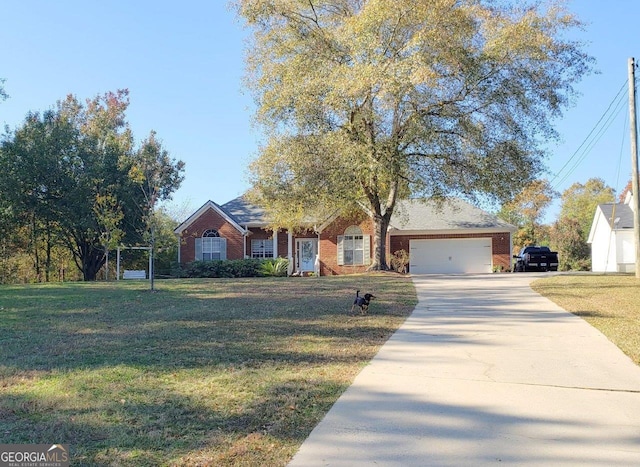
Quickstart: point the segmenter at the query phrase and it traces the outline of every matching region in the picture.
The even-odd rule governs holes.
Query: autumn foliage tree
[[[6,134],[0,149],[0,212],[4,225],[27,231],[32,239],[36,264],[43,264],[48,275],[53,247],[61,245],[70,252],[84,280],[95,280],[98,272],[105,263],[108,249],[120,240],[129,243],[140,243],[146,230],[145,220],[151,207],[145,200],[145,194],[139,189],[138,180],[131,176],[131,168],[137,161],[132,135],[126,120],[126,110],[129,103],[127,90],[106,93],[82,102],[72,95],[57,103],[56,107],[43,113],[29,113],[22,126]],[[162,194],[167,195],[179,186],[181,178],[167,176],[162,181]],[[181,164],[170,165],[163,170],[179,172],[183,169]],[[46,254],[43,262],[38,256],[42,250]]]
[[[543,179],[533,181],[527,185],[509,201],[504,204],[498,214],[500,218],[518,227],[518,231],[514,234],[513,239],[514,250],[518,251],[523,247],[531,245],[544,245],[549,243],[549,230],[543,223],[544,214],[557,195],[548,181]]]
[[[577,220],[581,232],[583,241],[586,243],[597,206],[604,203],[611,203],[615,201],[615,194],[613,189],[605,184],[604,180],[597,178],[591,178],[585,183],[574,183],[562,193],[562,201],[560,215],[561,218]]]
[[[585,183],[574,183],[562,193],[562,201],[559,219],[553,226],[551,232],[552,247],[557,250],[559,254],[560,268],[564,270],[589,270],[591,265],[591,249],[587,242],[596,209],[599,204],[614,202],[615,196],[613,188],[607,186],[601,178],[591,178]]]
[[[147,242],[150,246],[151,266],[150,276],[151,280],[151,289],[154,290],[154,260],[156,236],[158,228],[158,218],[156,214],[156,209],[159,202],[169,199],[174,191],[183,181],[184,162],[172,160],[168,151],[164,149],[155,131],[151,131],[148,138],[143,141],[141,146],[130,160],[129,177],[138,188],[142,198],[139,207],[140,213],[146,224],[146,230]]]
[[[591,252],[590,248],[584,239],[582,228],[579,221],[575,218],[561,217],[552,225],[551,234],[552,248],[558,252],[559,265],[559,269],[564,271],[571,270],[590,270],[591,262],[590,256]]]
[[[310,217],[363,206],[375,224],[372,269],[386,268],[385,237],[397,200],[412,197],[439,199],[458,194],[474,200],[479,194],[506,200],[539,174],[542,163],[541,141],[556,137],[550,122],[571,99],[573,83],[590,70],[590,60],[565,33],[581,24],[557,2],[547,5],[538,2],[461,0],[235,0],[236,9],[254,33],[247,54],[247,82],[257,100],[256,120],[263,128],[267,138],[250,170],[255,199],[267,208],[275,226],[290,227]]]

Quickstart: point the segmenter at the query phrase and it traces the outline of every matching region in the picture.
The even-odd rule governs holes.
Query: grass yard
[[[0,443],[69,443],[72,465],[285,465],[306,437],[366,363],[412,311],[417,301],[411,279],[393,274],[336,277],[184,280],[157,282],[157,293],[149,292],[147,282],[73,283],[0,287]],[[348,314],[356,288],[378,295],[366,317]]]
[[[636,363],[640,366],[640,281],[633,276],[627,275],[564,274],[534,281],[531,285],[533,289],[565,309],[581,317],[604,334]]]

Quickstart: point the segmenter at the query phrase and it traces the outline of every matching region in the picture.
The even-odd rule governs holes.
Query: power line
[[[588,144],[580,156],[571,167],[559,182],[557,182],[556,187],[562,185],[566,180],[577,168],[585,159],[589,154],[593,148],[610,127],[614,120],[624,108],[626,94],[622,94],[615,106],[614,110],[608,115],[607,119],[600,128],[592,140]]]
[[[616,196],[618,195],[620,190],[618,190],[623,156],[624,143],[626,140],[626,135],[628,135],[629,121],[629,115],[627,114],[624,121],[623,130],[623,135],[621,139],[620,153],[619,158],[616,177],[616,183],[615,188]]]
[[[621,106],[626,96],[623,92],[629,82],[626,79],[625,81],[605,111],[584,140],[560,170],[556,174],[551,181],[555,189],[558,188],[584,160],[591,150],[610,126],[614,119],[621,110]],[[561,173],[573,162],[573,164],[557,183],[553,184],[554,181],[559,178]],[[578,158],[575,162],[574,160],[578,155]]]

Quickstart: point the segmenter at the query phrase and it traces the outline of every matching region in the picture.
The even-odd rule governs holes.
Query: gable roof
[[[174,230],[174,234],[179,235],[183,232],[204,213],[209,209],[211,209],[215,211],[240,232],[244,234],[246,231],[235,218],[220,206],[213,201],[209,200],[182,223]]]
[[[501,220],[489,213],[460,199],[449,199],[441,203],[425,200],[412,199],[399,201],[396,206],[390,224],[390,234],[412,231],[431,231],[446,232],[464,230],[487,231],[517,231],[516,227]],[[269,225],[265,210],[249,202],[245,196],[240,196],[220,206],[210,200],[193,214],[174,231],[178,234],[184,230],[208,208],[214,209],[230,221],[238,230],[242,231],[248,227],[263,227]]]
[[[453,198],[440,203],[433,201],[416,199],[399,201],[390,222],[390,233],[429,231],[449,232],[458,230],[493,231],[508,231],[513,232],[517,231],[517,227],[501,220],[495,216],[461,199]]]
[[[598,205],[599,208],[607,221],[610,228],[614,230],[623,229],[633,229],[634,227],[633,211],[628,203],[607,203]]]

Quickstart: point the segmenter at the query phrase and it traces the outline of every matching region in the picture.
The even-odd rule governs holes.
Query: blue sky
[[[174,196],[173,205],[185,214],[210,200],[223,203],[243,193],[248,187],[245,168],[257,152],[259,133],[252,126],[252,97],[243,91],[245,32],[224,0],[186,0],[180,3],[164,1],[21,0],[4,2],[0,10],[0,78],[5,78],[4,88],[11,97],[0,104],[0,124],[14,128],[21,124],[28,111],[44,111],[70,93],[82,99],[128,87],[131,101],[127,116],[137,141],[144,139],[154,129],[172,156],[186,162],[185,182]],[[551,156],[547,162],[554,187],[561,192],[575,182],[583,183],[594,176],[602,178],[619,192],[630,178],[631,164],[629,151],[628,100],[623,97],[617,111],[609,110],[604,120],[597,124],[627,79],[627,59],[640,54],[640,3],[636,0],[574,0],[569,6],[587,25],[586,31],[575,36],[588,43],[586,50],[596,58],[599,73],[585,77],[578,87],[582,95],[556,124],[563,141],[551,147]],[[547,221],[554,220],[559,208],[555,202],[547,214]]]

